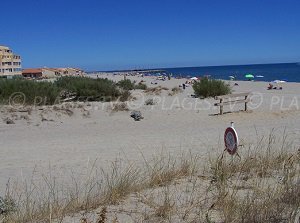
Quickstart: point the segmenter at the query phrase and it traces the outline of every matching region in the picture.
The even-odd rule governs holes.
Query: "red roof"
[[[25,73],[29,74],[38,73],[42,73],[42,69],[40,68],[31,68],[29,69],[25,69],[21,72],[24,74],[27,74]]]

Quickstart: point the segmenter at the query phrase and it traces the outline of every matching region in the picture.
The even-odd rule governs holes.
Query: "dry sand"
[[[148,158],[162,149],[175,154],[189,150],[205,155],[214,147],[223,147],[223,136],[225,128],[234,120],[242,144],[251,143],[256,140],[257,136],[268,135],[273,128],[278,136],[285,131],[290,134],[296,145],[300,145],[300,83],[287,83],[283,86],[283,90],[266,90],[267,82],[237,82],[239,86],[233,86],[234,92],[253,92],[252,102],[249,104],[250,112],[234,112],[218,116],[218,108],[213,106],[214,99],[203,100],[191,97],[193,90],[190,86],[180,93],[170,96],[171,89],[185,82],[185,79],[174,79],[163,81],[157,81],[158,85],[150,85],[155,81],[155,77],[127,77],[138,82],[144,79],[149,87],[161,86],[170,89],[161,91],[159,95],[145,93],[141,90],[134,90],[132,93],[137,99],[128,103],[130,110],[139,110],[145,118],[140,121],[134,121],[130,116],[130,111],[111,112],[110,103],[80,103],[55,107],[32,108],[32,111],[24,112],[14,111],[6,106],[1,108],[1,121],[8,117],[14,119],[15,124],[7,124],[3,120],[0,125],[0,178],[1,194],[5,189],[5,185],[9,179],[14,180],[25,180],[30,178],[33,171],[48,171],[50,166],[60,171],[71,170],[77,173],[86,168],[93,160],[97,159],[99,164],[104,167],[111,161],[118,157],[130,160],[141,161],[141,154]],[[124,76],[103,75],[99,76],[116,80],[121,80]],[[157,105],[144,105],[145,99],[153,98]],[[231,110],[237,111],[243,108],[243,104],[239,104]],[[229,111],[229,105],[224,110]]]

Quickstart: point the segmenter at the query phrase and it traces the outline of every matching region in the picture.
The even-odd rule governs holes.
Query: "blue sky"
[[[1,2],[1,13],[0,44],[10,46],[14,51],[22,56],[24,68],[46,66],[50,67],[71,66],[79,67],[89,70],[103,70],[166,67],[195,66],[262,63],[291,62],[300,61],[300,0],[294,0],[209,0],[205,1],[197,0],[128,0],[124,1],[112,0],[16,0]]]

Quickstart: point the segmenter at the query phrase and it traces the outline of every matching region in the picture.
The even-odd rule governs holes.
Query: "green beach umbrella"
[[[254,75],[250,74],[246,74],[245,77],[245,78],[250,79],[254,78]]]

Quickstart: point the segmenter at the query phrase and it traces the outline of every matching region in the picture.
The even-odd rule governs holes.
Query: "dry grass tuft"
[[[107,219],[107,215],[106,217],[107,213],[107,208],[105,207],[103,207],[100,213],[97,214],[99,215],[97,220],[96,223],[105,223]]]
[[[171,89],[171,93],[170,91],[168,95],[170,96],[173,96],[179,93],[182,93],[184,91],[182,89],[178,87],[175,87]]]
[[[118,204],[130,194],[158,185],[166,185],[178,178],[185,177],[192,173],[194,164],[189,164],[190,161],[195,160],[194,156],[189,159],[189,155],[183,156],[176,159],[168,154],[155,158],[149,161],[145,159],[145,167],[131,163],[125,163],[119,159],[112,163],[108,171],[96,168],[95,162],[89,171],[85,180],[79,179],[72,175],[70,179],[60,183],[59,179],[51,174],[42,178],[39,184],[32,179],[32,181],[25,181],[20,184],[8,184],[7,192],[5,199],[9,199],[15,201],[17,209],[6,217],[6,222],[34,222],[43,221],[51,219],[58,219],[63,220],[65,216],[71,213],[76,213],[80,211],[87,211],[95,209],[99,207],[114,204]],[[80,219],[83,222],[89,220],[84,217]],[[103,220],[104,210],[99,218]],[[164,208],[157,212],[162,215]]]
[[[128,106],[126,102],[115,102],[117,103],[112,103],[109,108],[112,112],[126,111],[130,111],[129,110]]]
[[[169,89],[165,87],[157,86],[158,87],[148,88],[144,91],[144,92],[148,94],[160,95],[162,91],[163,90],[168,91]]]
[[[226,153],[210,161],[210,167],[209,173],[211,181],[210,189],[213,193],[213,200],[212,208],[220,214],[221,219],[225,222],[243,222],[247,223],[254,222],[289,222],[293,221],[300,206],[300,186],[299,182],[300,176],[300,156],[298,151],[296,152],[289,149],[285,138],[280,149],[274,147],[279,144],[275,140],[274,136],[270,135],[265,145],[262,140],[255,147],[249,148],[239,156],[229,157]]]
[[[157,103],[153,100],[155,99],[148,99],[145,101],[145,105],[154,105]]]

